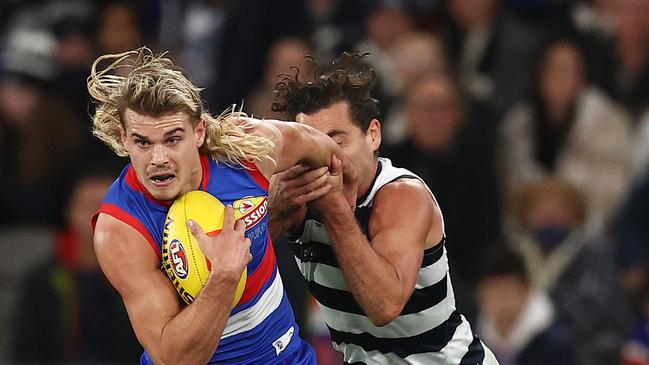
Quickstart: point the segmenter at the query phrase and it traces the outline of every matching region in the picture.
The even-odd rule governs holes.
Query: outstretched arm
[[[216,350],[229,316],[237,285],[244,267],[250,260],[250,241],[244,237],[245,227],[241,221],[235,226],[233,209],[228,206],[223,231],[217,236],[207,237],[197,224],[189,227],[199,242],[201,249],[212,263],[212,270],[206,285],[191,305],[184,308],[180,305],[175,288],[159,268],[160,262],[146,240],[134,228],[108,214],[99,214],[95,232],[95,248],[100,265],[106,276],[122,297],[135,333],[142,346],[148,351],[156,364],[205,364]]]
[[[325,166],[329,167],[334,155],[342,162],[342,172],[344,176],[345,196],[351,207],[355,206],[355,202],[357,189],[356,184],[356,172],[354,166],[334,140],[327,135],[309,126],[300,123],[271,120],[259,120],[247,117],[246,122],[250,124],[251,132],[270,138],[274,142],[275,146],[269,157],[261,160],[257,165],[261,172],[269,179],[272,175],[286,170],[296,165],[300,164],[312,169]]]
[[[251,127],[251,131],[271,139],[275,143],[275,147],[270,156],[257,163],[258,168],[269,179],[275,174],[282,173],[271,180],[270,201],[270,221],[269,225],[271,237],[277,237],[296,227],[302,220],[306,211],[305,204],[318,198],[330,190],[326,180],[331,162],[334,156],[341,162],[341,170],[344,177],[344,198],[351,209],[355,208],[357,193],[357,183],[356,170],[351,162],[336,143],[327,135],[309,126],[300,123],[271,120],[260,120],[249,118],[245,120]]]

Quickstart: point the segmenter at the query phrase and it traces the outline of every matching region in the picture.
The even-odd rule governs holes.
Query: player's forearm
[[[338,145],[327,135],[311,127],[300,124],[295,124],[291,135],[288,140],[296,158],[296,162],[314,168],[330,165],[332,155],[335,155],[341,159],[345,158],[342,151]]]
[[[219,278],[212,274],[207,283],[194,302],[182,311],[163,328],[160,347],[162,361],[167,364],[206,364],[215,351],[228,321],[237,285],[236,281]]]
[[[350,289],[360,306],[375,325],[384,325],[390,322],[400,313],[404,304],[401,299],[402,285],[393,267],[372,249],[367,239],[360,229],[352,212],[341,195],[337,204],[320,213],[338,261],[339,267],[343,272]]]

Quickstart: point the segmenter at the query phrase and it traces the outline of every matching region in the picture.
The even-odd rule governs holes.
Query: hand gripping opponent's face
[[[358,175],[359,193],[369,186],[374,177],[374,173],[376,166],[376,159],[375,154],[381,144],[381,136],[380,123],[375,119],[370,122],[368,127],[365,131],[352,121],[348,102],[340,101],[310,114],[300,113],[296,116],[296,121],[310,126],[330,136],[339,146],[355,167]]]
[[[122,135],[122,142],[128,150],[131,161],[139,181],[153,197],[159,200],[171,201],[182,194],[195,189],[199,186],[202,176],[202,169],[199,156],[199,148],[203,143],[205,136],[205,121],[200,121],[194,126],[189,115],[183,112],[171,112],[156,116],[140,114],[130,109],[126,109],[123,116],[124,120],[124,129]]]

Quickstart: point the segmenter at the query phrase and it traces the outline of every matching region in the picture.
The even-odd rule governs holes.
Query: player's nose
[[[153,154],[151,160],[151,164],[154,165],[163,165],[169,162],[167,151],[165,146],[161,145],[156,145],[153,149]]]

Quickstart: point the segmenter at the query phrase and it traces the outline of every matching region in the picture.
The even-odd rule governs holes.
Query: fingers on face
[[[340,174],[342,171],[342,161],[339,159],[334,155],[332,156],[331,169],[331,173],[334,174]]]

